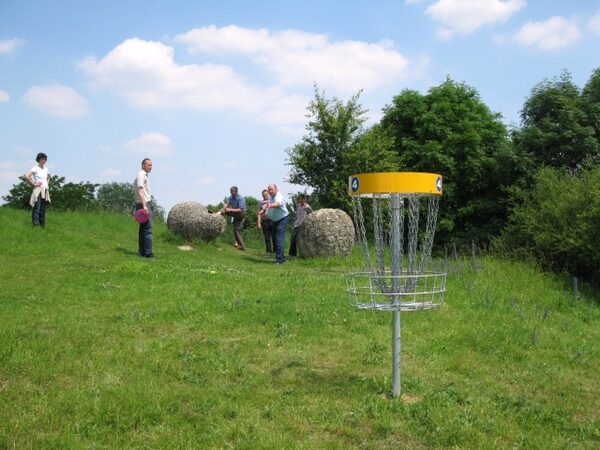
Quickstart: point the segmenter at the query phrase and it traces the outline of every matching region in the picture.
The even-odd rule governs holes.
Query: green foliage
[[[73,211],[78,210],[87,210],[95,207],[95,191],[99,185],[94,183],[86,182],[73,183],[69,182],[65,183],[65,177],[51,176],[51,192],[52,206],[59,210],[69,210]]]
[[[349,176],[360,171],[379,171],[392,170],[396,165],[396,155],[391,149],[392,140],[378,126],[365,133],[364,127],[366,112],[359,103],[360,91],[344,103],[337,98],[327,99],[324,93],[315,88],[315,98],[307,107],[309,120],[306,126],[308,132],[299,143],[287,150],[289,158],[288,163],[291,167],[290,182],[311,187],[314,206],[351,210],[347,193]]]
[[[600,120],[600,79],[600,74],[596,71],[582,94],[579,89],[573,82],[570,73],[565,70],[560,76],[551,80],[544,80],[533,88],[530,96],[526,101],[521,112],[522,125],[520,129],[514,131],[513,138],[516,147],[528,154],[534,167],[546,166],[557,168],[565,168],[575,173],[587,165],[599,162],[600,143],[599,138]]]
[[[557,271],[563,271],[586,278],[600,286],[600,241],[597,234],[600,229],[600,166],[581,171],[578,175],[570,174],[566,169],[542,168],[534,175],[532,188],[527,191],[521,191],[518,196],[520,202],[513,211],[510,221],[499,243],[506,245],[514,251],[524,251],[534,255],[543,267]]]
[[[95,192],[98,185],[89,182],[71,183],[72,182],[65,183],[65,178],[57,175],[51,175],[49,179],[51,202],[51,207],[58,210],[83,210],[93,208],[95,203]],[[22,209],[30,208],[29,202],[32,189],[31,185],[23,179],[11,188],[8,195],[2,197],[6,202],[6,206]]]
[[[21,209],[27,209],[31,207],[29,203],[32,191],[32,186],[24,179],[20,177],[20,181],[12,187],[7,195],[2,197],[5,202],[6,202],[4,206]]]
[[[115,182],[100,185],[97,194],[97,199],[98,205],[103,211],[127,214],[132,214],[134,207],[133,202],[135,189],[133,182],[125,182],[121,183]]]
[[[443,83],[430,89],[426,95],[407,89],[394,98],[392,104],[385,108],[381,126],[393,136],[399,157],[399,170],[442,173],[444,179],[444,194],[440,207],[437,236],[443,242],[474,239],[484,242],[500,232],[506,221],[508,188],[520,178],[525,168],[522,158],[509,143],[507,131],[499,114],[492,113],[480,99],[476,90],[464,84],[448,79]]]

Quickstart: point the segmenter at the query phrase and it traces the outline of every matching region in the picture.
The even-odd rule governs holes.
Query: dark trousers
[[[294,227],[292,232],[291,239],[290,248],[288,254],[291,256],[296,256],[297,254],[297,238],[299,230],[300,227]]]
[[[226,213],[233,218],[233,232],[236,242],[241,249],[245,248],[245,246],[242,235],[242,230],[245,213]]]
[[[266,250],[267,253],[273,253],[274,251],[273,225],[273,221],[271,219],[262,217],[261,224],[262,232],[264,237]]]
[[[273,223],[273,227],[272,236],[275,243],[275,250],[276,262],[280,263],[285,262],[284,252],[285,236],[286,231],[289,219],[289,216],[287,216]]]
[[[138,255],[145,257],[149,257],[153,256],[152,243],[152,210],[150,205],[148,203],[148,209],[150,213],[150,219],[147,223],[139,225],[138,242]],[[144,205],[140,204],[136,204],[136,210],[142,209]]]
[[[32,214],[32,222],[35,227],[39,225],[43,227],[45,226],[45,214],[47,202],[46,201],[40,193],[33,207]]]

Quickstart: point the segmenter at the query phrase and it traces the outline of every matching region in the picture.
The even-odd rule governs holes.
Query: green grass
[[[566,280],[542,273],[525,264],[483,257],[474,271],[469,260],[450,260],[447,302],[438,310],[402,314],[402,398],[391,399],[391,314],[353,310],[347,301],[343,274],[360,266],[359,252],[345,259],[293,260],[279,267],[263,256],[261,238],[249,231],[247,252],[232,249],[230,233],[214,244],[196,243],[192,252],[177,249],[181,242],[161,225],[155,225],[155,261],[137,257],[137,227],[133,220],[112,215],[49,212],[47,229],[31,229],[28,213],[0,207],[0,448],[499,448],[598,448],[600,444],[600,314],[597,300],[584,293],[575,299]]]

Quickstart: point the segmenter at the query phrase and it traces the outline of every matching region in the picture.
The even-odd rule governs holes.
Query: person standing
[[[30,199],[30,204],[32,207],[32,223],[34,227],[39,226],[45,229],[45,214],[47,203],[50,203],[49,184],[50,176],[46,167],[47,157],[45,153],[39,152],[36,157],[37,165],[32,168],[24,177],[27,182],[33,187],[32,193]]]
[[[245,245],[243,239],[241,230],[242,230],[243,223],[246,213],[246,204],[243,196],[239,195],[239,191],[237,186],[232,186],[230,189],[230,195],[224,208],[219,213],[232,217],[233,229],[234,237],[236,242],[232,245],[240,250],[245,250]]]
[[[150,258],[154,257],[152,246],[152,213],[151,202],[152,198],[149,179],[148,175],[151,171],[153,166],[152,161],[148,158],[143,158],[141,165],[141,170],[138,172],[134,182],[135,207],[136,211],[143,209],[149,216],[149,220],[145,223],[140,223],[139,227],[138,246],[138,254],[143,257]]]
[[[267,205],[269,202],[269,193],[267,189],[262,190],[262,199],[259,204],[259,209],[257,217],[257,225],[259,229],[261,229],[264,237],[266,249],[266,253],[273,253],[274,246],[273,233],[272,231],[273,227],[273,223],[267,213]]]
[[[312,208],[307,202],[306,195],[300,193],[297,198],[296,218],[292,232],[290,248],[288,254],[291,256],[297,256],[297,238],[299,229],[305,218],[309,214],[313,212]]]
[[[281,264],[285,263],[284,251],[285,235],[289,219],[289,215],[284,197],[278,189],[276,184],[269,184],[268,189],[270,196],[269,201],[267,204],[267,213],[269,217],[273,222],[272,236],[275,243],[275,249],[276,263]]]

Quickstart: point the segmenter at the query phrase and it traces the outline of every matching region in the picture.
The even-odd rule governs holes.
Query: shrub
[[[582,171],[579,175],[572,175],[564,170],[549,168],[540,169],[535,175],[531,190],[519,195],[519,204],[513,209],[509,224],[504,231],[498,243],[508,247],[515,251],[525,251],[534,255],[542,267],[556,271],[565,271],[571,274],[584,277],[596,284],[600,284],[600,240],[597,235],[600,228],[600,166]]]

